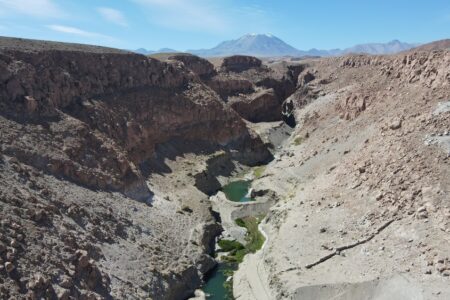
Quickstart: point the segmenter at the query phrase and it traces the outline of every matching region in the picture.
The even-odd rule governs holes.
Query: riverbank
[[[224,230],[221,235],[217,238],[216,253],[217,259],[219,264],[213,272],[207,276],[207,280],[205,285],[202,289],[206,295],[206,299],[234,299],[233,292],[233,279],[234,273],[240,263],[244,260],[246,256],[259,251],[264,245],[266,241],[266,235],[260,232],[260,223],[268,209],[272,204],[270,200],[275,201],[268,197],[269,191],[260,192],[254,192],[251,186],[252,179],[260,177],[264,171],[265,167],[261,166],[249,170],[245,176],[247,180],[240,179],[229,183],[220,191],[215,195],[210,197],[213,209],[220,216],[221,224]]]
[[[250,217],[243,219],[239,219],[235,222],[241,227],[245,228],[247,232],[245,239],[246,241],[244,245],[233,239],[223,238],[218,240],[218,248],[216,251],[216,255],[218,263],[216,267],[211,273],[207,275],[205,284],[202,288],[206,299],[215,300],[231,300],[235,299],[233,288],[233,280],[234,274],[238,267],[248,255],[255,253],[261,249],[265,242],[265,236],[259,230],[260,218]]]
[[[247,255],[239,266],[239,268],[235,273],[233,280],[233,294],[236,299],[255,299],[268,300],[275,299],[268,287],[268,273],[265,269],[263,264],[259,262],[264,259],[265,248],[268,242],[268,237],[263,228],[263,223],[258,226],[260,232],[264,237],[265,241],[260,250],[255,253]]]
[[[211,207],[218,226],[222,227],[223,231],[215,240],[234,241],[240,244],[242,249],[239,253],[223,253],[218,252],[218,256],[228,256],[233,263],[240,263],[245,255],[257,251],[264,243],[265,237],[258,232],[258,224],[271,206],[277,201],[278,196],[269,190],[256,190],[252,188],[253,181],[264,176],[266,169],[265,165],[249,167],[238,163],[223,153],[219,152],[207,158],[206,165],[202,162],[198,167],[190,159],[186,162],[188,167],[177,168],[177,172],[172,174],[177,177],[176,182],[180,184],[179,174],[185,172],[188,177],[195,180],[194,186],[205,194],[210,194],[208,203]],[[234,267],[229,268],[218,259],[219,265],[207,273],[203,278],[204,283],[201,290],[197,290],[192,299],[205,299],[211,290],[215,290],[218,297],[229,297],[232,293],[232,276],[224,277],[224,273],[231,275],[234,271]],[[257,129],[259,135],[264,136],[275,154],[280,144],[271,144],[275,141],[279,143],[285,140],[289,135],[290,130],[281,121],[271,123],[260,123]],[[224,280],[228,288],[225,294],[222,286],[217,283]],[[169,167],[173,168],[180,166],[181,160]],[[254,222],[247,223],[247,217],[253,218]],[[188,184],[180,183],[182,187],[190,188]],[[217,244],[211,248],[217,250],[221,249]],[[217,295],[211,295],[210,298],[214,299]],[[191,204],[186,204],[187,211]],[[165,190],[164,193],[170,193],[170,190]],[[214,251],[210,251],[211,256]]]

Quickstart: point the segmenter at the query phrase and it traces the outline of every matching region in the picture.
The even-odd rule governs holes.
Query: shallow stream
[[[205,285],[202,289],[208,297],[205,298],[212,300],[230,300],[234,299],[232,294],[232,290],[226,287],[227,280],[237,268],[236,264],[226,263],[219,263],[218,265],[212,272],[208,277],[208,279]],[[229,284],[231,285],[231,281]]]
[[[231,282],[228,283],[227,280],[237,268],[237,264],[219,262],[218,266],[209,274],[206,283],[202,289],[207,296],[206,298],[210,300],[230,300],[234,299],[232,293]],[[228,200],[236,202],[244,202],[255,201],[249,195],[249,191],[251,184],[251,180],[239,180],[231,182],[223,187],[222,189]]]

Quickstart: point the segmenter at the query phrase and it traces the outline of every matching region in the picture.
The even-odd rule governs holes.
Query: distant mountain
[[[200,56],[210,57],[213,56],[226,56],[238,54],[247,55],[267,57],[268,56],[301,56],[307,54],[289,45],[280,39],[270,34],[247,34],[238,39],[223,42],[211,49],[189,50],[187,52]]]
[[[381,54],[389,54],[401,52],[419,46],[415,44],[404,43],[396,40],[386,43],[378,43],[362,44],[341,50],[341,49],[324,50],[312,49],[306,51],[297,49],[286,43],[280,39],[270,34],[247,34],[238,39],[223,42],[211,49],[189,50],[187,52],[200,56],[208,57],[219,56],[226,56],[238,54],[265,57],[296,56],[334,56],[352,53]]]
[[[133,51],[133,52],[146,55],[149,55],[157,53],[178,53],[179,51],[173,49],[167,48],[162,48],[156,51],[150,50],[148,50],[144,48],[140,48]]]
[[[422,45],[418,47],[412,49],[412,50],[417,51],[426,51],[443,50],[450,49],[450,39],[443,39],[445,40],[440,40],[430,43]]]
[[[351,47],[343,50],[340,54],[357,53],[373,54],[377,55],[384,54],[391,54],[400,52],[408,50],[416,47],[420,44],[414,44],[404,43],[397,40],[394,40],[387,43],[376,43],[362,44]]]
[[[311,49],[306,51],[297,49],[275,36],[270,34],[247,34],[235,40],[224,41],[211,49],[189,50],[185,52],[204,57],[217,57],[235,55],[237,54],[264,57],[274,57],[291,56],[295,57],[308,56],[334,56],[343,55],[351,53],[382,54],[392,54],[408,50],[419,46],[419,44],[413,44],[405,43],[395,40],[385,43],[375,43],[361,44],[345,49],[333,49],[329,50]],[[158,53],[178,53],[179,51],[168,48],[163,48],[156,51],[142,48],[133,51],[145,55],[150,55]]]
[[[329,56],[334,56],[341,55],[342,51],[341,49],[322,50],[316,49],[314,48],[307,51],[301,51],[302,53],[306,53],[307,56],[322,56],[320,57]]]

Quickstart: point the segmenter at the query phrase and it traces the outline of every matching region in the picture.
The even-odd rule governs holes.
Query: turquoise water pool
[[[225,285],[227,279],[232,273],[232,272],[236,270],[236,265],[228,263],[219,263],[218,265],[212,272],[208,277],[208,279],[205,285],[202,289],[207,295],[207,300],[233,300],[232,290]],[[230,285],[231,288],[231,282]]]
[[[224,186],[223,186],[222,190],[225,194],[228,199],[235,202],[247,202],[255,200],[247,196],[248,192],[251,185],[251,181],[247,180],[239,180],[230,183]]]

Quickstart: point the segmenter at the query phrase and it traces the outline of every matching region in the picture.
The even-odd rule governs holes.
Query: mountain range
[[[405,43],[398,40],[394,40],[387,43],[376,43],[360,44],[349,48],[343,49],[319,50],[320,49],[300,50],[295,48],[274,35],[268,34],[247,34],[235,40],[225,41],[210,49],[188,50],[186,52],[203,57],[226,56],[239,54],[244,55],[249,55],[261,57],[299,56],[333,56],[351,53],[382,54],[390,54],[408,50],[416,47],[420,44],[415,44]],[[158,51],[149,51],[142,48],[134,51],[143,54],[151,54],[163,52],[177,52],[176,50],[170,49],[162,49]]]

